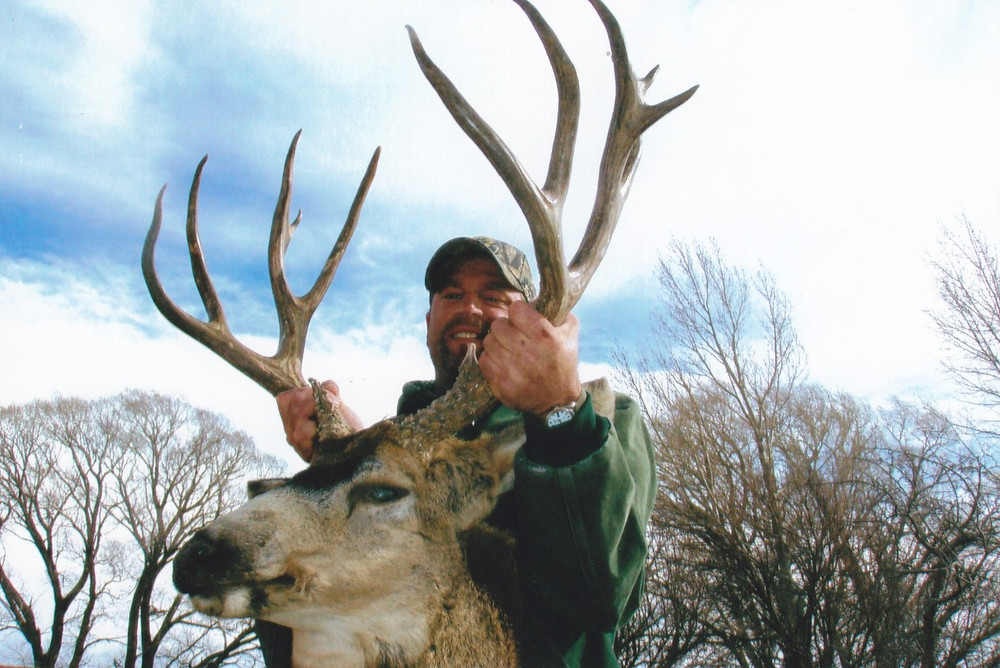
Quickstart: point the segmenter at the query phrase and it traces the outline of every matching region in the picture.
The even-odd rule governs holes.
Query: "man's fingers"
[[[484,342],[484,349],[488,351],[492,348],[499,346],[501,349],[512,352],[523,348],[527,345],[528,339],[526,335],[514,324],[508,318],[498,318],[491,323],[490,331]]]
[[[563,324],[555,327],[528,304],[514,302],[508,312],[508,318],[499,318],[493,321],[490,333],[484,341],[484,349],[480,359],[480,367],[495,396],[506,406],[527,412],[541,414],[555,405],[562,405],[579,396],[580,388],[578,372],[578,344],[579,320],[570,313]]]
[[[335,381],[331,380],[326,380],[321,383],[321,387],[329,393],[333,395],[339,399],[340,393],[339,387]]]
[[[286,437],[286,441],[291,445],[303,460],[308,461],[312,458],[313,441],[317,427],[315,421],[315,403],[311,388],[296,388],[276,394],[276,402]]]
[[[510,304],[507,315],[511,322],[519,329],[527,331],[548,324],[548,320],[532,306],[527,302],[518,301]]]
[[[306,420],[301,423],[290,435],[286,434],[287,439],[297,453],[304,461],[308,462],[312,459],[314,438],[316,431],[316,425],[314,421]]]
[[[359,431],[365,428],[364,423],[354,410],[344,402],[340,395],[339,385],[331,380],[325,380],[320,386],[325,390],[333,408],[337,409],[347,424],[351,427],[353,431]]]

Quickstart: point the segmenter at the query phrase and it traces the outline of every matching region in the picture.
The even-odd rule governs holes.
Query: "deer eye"
[[[384,485],[373,485],[362,489],[358,499],[373,504],[388,504],[406,496],[407,490],[396,487]]]

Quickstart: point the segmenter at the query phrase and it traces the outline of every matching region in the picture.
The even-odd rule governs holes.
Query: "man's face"
[[[494,262],[486,258],[471,258],[458,264],[444,287],[433,295],[427,318],[427,344],[435,369],[438,386],[443,390],[452,385],[457,375],[457,371],[469,345],[475,345],[478,353],[482,351],[483,341],[493,321],[499,317],[506,317],[510,303],[524,300],[523,295],[509,285]]]

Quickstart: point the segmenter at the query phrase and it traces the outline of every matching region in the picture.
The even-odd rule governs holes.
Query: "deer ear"
[[[434,505],[450,518],[455,531],[462,531],[476,525],[488,516],[495,506],[499,495],[511,487],[514,456],[524,441],[523,428],[518,424],[499,432],[485,435],[469,442],[453,438],[441,444],[429,465],[428,478],[431,484]]]
[[[270,478],[266,479],[251,480],[247,484],[247,493],[249,500],[268,491],[284,485],[289,480],[286,478]]]

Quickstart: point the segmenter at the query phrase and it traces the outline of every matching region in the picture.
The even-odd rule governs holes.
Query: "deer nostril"
[[[193,545],[190,551],[190,558],[197,561],[206,560],[210,557],[213,552],[210,546],[203,544]]]
[[[183,593],[194,593],[208,588],[218,579],[219,575],[230,567],[234,550],[226,545],[226,541],[212,538],[200,530],[183,546],[174,559],[173,568],[173,579],[175,587]]]

